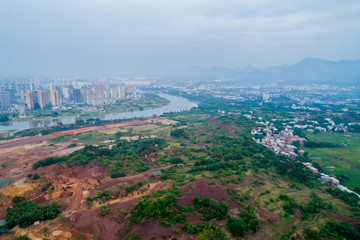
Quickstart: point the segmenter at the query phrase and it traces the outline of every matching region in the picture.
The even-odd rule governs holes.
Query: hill
[[[244,84],[269,84],[273,83],[302,85],[305,84],[321,84],[354,86],[359,84],[360,76],[360,60],[353,60],[331,61],[313,58],[307,58],[293,65],[283,65],[265,68],[257,68],[250,66],[243,68],[209,67],[209,68],[198,67],[193,67],[172,75],[166,76],[173,80],[190,80],[204,82],[212,81],[221,79],[222,80],[233,81]]]

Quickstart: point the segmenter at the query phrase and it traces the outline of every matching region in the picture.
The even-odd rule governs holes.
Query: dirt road
[[[28,137],[19,139],[11,140],[0,142],[0,149],[8,148],[13,147],[19,146],[32,143],[38,143],[47,140],[62,136],[69,135],[74,135],[80,133],[92,131],[96,131],[107,130],[116,128],[121,127],[131,126],[144,124],[155,123],[172,124],[177,122],[168,119],[164,117],[157,118],[151,118],[143,121],[137,120],[131,121],[115,124],[111,124],[100,126],[96,126],[76,129],[58,132],[53,133],[48,135]]]

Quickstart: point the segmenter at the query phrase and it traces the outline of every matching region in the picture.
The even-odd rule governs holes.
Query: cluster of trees
[[[144,218],[153,219],[160,219],[159,223],[165,226],[169,226],[175,223],[184,223],[185,219],[183,213],[172,208],[175,204],[177,200],[181,195],[181,191],[171,190],[165,191],[158,191],[152,194],[146,196],[140,200],[133,207],[131,211],[131,221],[134,223],[140,224]]]
[[[70,166],[73,164],[80,164],[85,165],[95,159],[100,165],[109,167],[109,175],[113,178],[124,177],[127,173],[124,167],[124,161],[128,161],[132,163],[128,170],[134,170],[138,173],[148,170],[149,166],[145,164],[146,162],[145,157],[167,146],[166,140],[162,139],[140,139],[132,142],[122,141],[118,140],[117,145],[110,149],[100,146],[87,145],[82,149],[74,152],[67,156],[59,157],[50,157],[39,161],[33,165],[33,169],[36,169],[58,163],[66,163]]]
[[[36,203],[31,201],[27,201],[23,198],[18,197],[13,199],[14,205],[6,210],[6,228],[10,229],[17,225],[22,228],[28,227],[37,221],[43,221],[56,218],[59,215],[60,211],[56,203],[55,202],[48,205],[42,206]]]
[[[286,214],[290,215],[294,214],[295,206],[296,208],[296,203],[294,199],[290,196],[285,194],[280,194],[279,197],[279,199],[284,201],[285,202],[283,206],[283,208]]]
[[[260,227],[260,223],[256,215],[255,214],[253,206],[249,206],[244,210],[239,213],[239,217],[237,218],[228,217],[227,221],[227,225],[230,231],[234,237],[241,237],[245,235],[250,229],[254,232],[258,231]]]
[[[332,209],[332,207],[333,207],[331,203],[325,203],[320,197],[315,194],[312,194],[312,200],[306,204],[300,206],[300,208],[302,212],[302,220],[308,219],[307,218],[311,215],[318,214],[320,211],[324,209],[325,210]]]
[[[134,184],[127,187],[125,187],[125,193],[128,194],[139,189],[143,184],[141,181],[139,181]]]
[[[316,175],[313,174],[305,168],[304,169],[304,165],[299,162],[297,162],[293,161],[282,155],[278,155],[277,157],[276,155],[276,160],[272,162],[272,165],[274,165],[278,173],[282,176],[286,177],[304,184],[309,186],[313,186],[316,182],[317,180]]]
[[[221,220],[225,218],[229,209],[228,205],[226,203],[220,202],[214,199],[194,197],[194,205],[198,212],[200,212],[203,216],[205,220],[209,220],[214,219]]]
[[[359,231],[354,230],[350,224],[345,222],[336,222],[330,221],[325,224],[320,230],[321,231],[315,231],[309,227],[306,231],[306,239],[311,240],[331,239],[336,240],[345,240],[343,239],[352,240],[356,240],[360,239],[360,235]]]
[[[10,119],[7,115],[3,114],[0,114],[0,122],[6,122],[10,121]]]
[[[340,199],[342,200],[346,203],[351,206],[359,206],[359,199],[356,194],[352,193],[344,192],[346,191],[341,191],[340,189],[336,188],[328,188],[327,191],[328,192],[335,197]]]
[[[186,162],[180,157],[173,157],[171,158],[170,159],[170,163],[175,164],[182,164]]]
[[[35,170],[41,167],[43,167],[51,165],[58,163],[62,163],[66,161],[68,159],[65,157],[50,157],[46,158],[37,162],[33,165],[33,169]]]
[[[221,230],[217,227],[213,225],[209,226],[205,224],[201,224],[195,225],[189,223],[185,223],[183,227],[183,229],[187,232],[191,234],[197,234],[198,236],[197,240],[198,239],[207,240],[224,240],[226,239],[224,235]]]
[[[189,136],[184,129],[175,129],[177,130],[172,130],[170,134],[170,136],[177,138],[182,138],[189,139]]]

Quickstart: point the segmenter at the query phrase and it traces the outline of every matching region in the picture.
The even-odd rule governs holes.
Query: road
[[[145,124],[154,123],[162,123],[164,124],[175,123],[175,122],[163,117],[157,118],[151,118],[143,121],[137,120],[131,121],[115,124],[110,124],[101,126],[97,126],[82,128],[71,130],[56,132],[48,135],[28,137],[24,138],[0,142],[0,149],[15,147],[27,144],[36,143],[62,136],[69,135],[74,135],[80,133],[92,131],[114,129],[114,128],[130,126]]]

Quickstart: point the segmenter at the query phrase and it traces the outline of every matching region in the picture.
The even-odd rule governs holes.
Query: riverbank
[[[44,135],[48,134],[52,132],[69,130],[81,127],[97,126],[107,124],[118,123],[125,119],[158,116],[168,112],[177,112],[190,109],[197,106],[197,104],[181,97],[165,94],[157,94],[162,98],[167,99],[170,103],[161,107],[136,111],[112,113],[107,113],[96,115],[94,120],[94,115],[86,117],[68,117],[60,119],[54,119],[40,120],[38,121],[32,120],[20,122],[13,122],[13,125],[0,126],[0,131],[19,129],[13,136],[17,137],[34,136],[39,134]]]
[[[40,110],[32,111],[36,113],[35,114],[27,110],[28,114],[34,114],[29,116],[20,118],[21,117],[12,118],[12,121],[2,122],[1,121],[0,125],[8,125],[13,122],[34,121],[59,120],[66,118],[73,117],[95,117],[98,115],[109,113],[119,113],[124,112],[139,111],[147,109],[158,108],[170,104],[170,101],[155,94],[144,93],[141,98],[133,99],[129,99],[113,104],[95,107],[87,106],[89,107],[78,107],[74,105],[67,106],[72,109],[65,109]],[[66,108],[66,106],[63,107]]]

